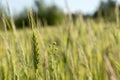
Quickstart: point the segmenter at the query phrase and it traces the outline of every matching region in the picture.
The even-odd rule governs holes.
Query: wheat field
[[[96,22],[92,20],[84,21],[79,21],[76,25],[72,25],[70,26],[66,24],[53,27],[38,27],[41,25],[34,25],[34,22],[31,18],[31,23],[32,29],[28,29],[18,30],[9,31],[5,29],[5,31],[0,31],[0,80],[119,80],[120,78],[120,28],[114,23],[112,23]],[[39,26],[36,28],[34,27]]]

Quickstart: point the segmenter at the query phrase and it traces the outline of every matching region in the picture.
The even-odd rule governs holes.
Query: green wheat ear
[[[38,70],[39,58],[40,49],[39,48],[39,44],[37,38],[37,34],[36,36],[35,32],[33,32],[32,40],[32,44],[33,56],[33,61],[35,72]]]

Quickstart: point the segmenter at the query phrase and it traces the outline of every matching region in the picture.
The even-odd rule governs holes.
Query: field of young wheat
[[[120,28],[114,23],[107,23],[101,22],[97,23],[93,21],[89,20],[91,21],[84,22],[80,22],[79,24],[71,26],[70,30],[68,25],[63,25],[55,27],[42,27],[30,29],[16,30],[10,31],[4,30],[6,31],[0,31],[0,80],[119,80],[120,78]]]

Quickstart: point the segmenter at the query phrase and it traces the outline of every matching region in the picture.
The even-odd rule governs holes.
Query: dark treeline
[[[35,7],[32,11],[35,22],[39,21],[37,22],[41,23],[42,26],[47,25],[56,25],[60,24],[64,21],[65,15],[60,8],[55,5],[54,4],[49,6],[45,5],[45,4],[42,0],[38,0],[34,2],[35,6]],[[21,27],[22,25],[27,26],[29,26],[29,22],[28,17],[29,11],[27,10],[23,10],[25,11],[21,12],[20,16],[21,15],[20,17],[18,14],[18,18],[16,18],[15,22],[18,27]],[[21,17],[22,16],[24,17]]]
[[[58,25],[63,23],[65,19],[65,15],[63,11],[59,7],[54,4],[47,6],[44,2],[43,0],[35,0],[34,3],[34,7],[32,7],[32,11],[33,15],[32,15],[34,19],[34,20],[37,24],[38,21],[42,26],[47,25],[51,25],[49,26],[54,25]],[[30,10],[26,8],[24,8],[23,11],[20,12],[22,13],[16,14],[13,16],[15,24],[17,28],[29,27],[30,25],[29,19],[30,15],[29,17]],[[0,10],[0,20],[1,18],[0,22],[2,22],[2,11],[4,10],[4,14],[8,17],[6,17],[9,24],[10,25],[11,25],[9,16],[7,12],[8,12],[6,9],[2,8],[2,7],[1,5],[1,9],[4,9],[2,10]]]
[[[60,8],[53,4],[54,5],[47,6],[44,2],[43,0],[36,0],[35,2],[34,0],[34,4],[35,4],[33,9],[32,10],[33,12],[33,16],[35,20],[35,22],[37,22],[41,23],[42,26],[47,25],[58,25],[63,23],[64,22],[65,22],[67,16],[68,15],[64,13]],[[104,19],[106,21],[115,21],[116,17],[116,12],[115,14],[116,6],[116,2],[112,0],[108,0],[107,2],[101,1],[101,3],[97,11],[92,15],[84,15],[79,12],[80,13],[76,12],[78,13],[72,13],[72,17],[74,24],[77,19],[79,15],[82,15],[84,19],[88,18],[93,19],[96,21],[97,19],[97,21],[101,19],[100,18]],[[14,16],[15,25],[19,28],[25,27],[29,27],[29,18],[28,13],[29,15],[29,10],[25,8],[22,12]],[[120,6],[118,6],[118,13],[120,10]],[[0,12],[0,16],[1,18],[2,11],[1,9]],[[9,17],[8,20],[9,22]]]
[[[92,17],[94,19],[98,19],[103,18],[105,22],[106,21],[113,22],[116,20],[116,15],[119,19],[120,13],[119,15],[120,11],[120,5],[118,3],[115,2],[118,0],[109,0],[106,2],[101,1],[101,3],[98,9],[94,14]],[[118,6],[116,5],[118,4]],[[117,16],[117,14],[118,14],[118,15]]]

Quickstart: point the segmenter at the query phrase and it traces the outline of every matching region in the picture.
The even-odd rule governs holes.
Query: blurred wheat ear
[[[118,0],[116,0],[116,7],[115,8],[116,20],[117,27],[119,27],[119,17],[120,19],[119,12],[119,7]]]

